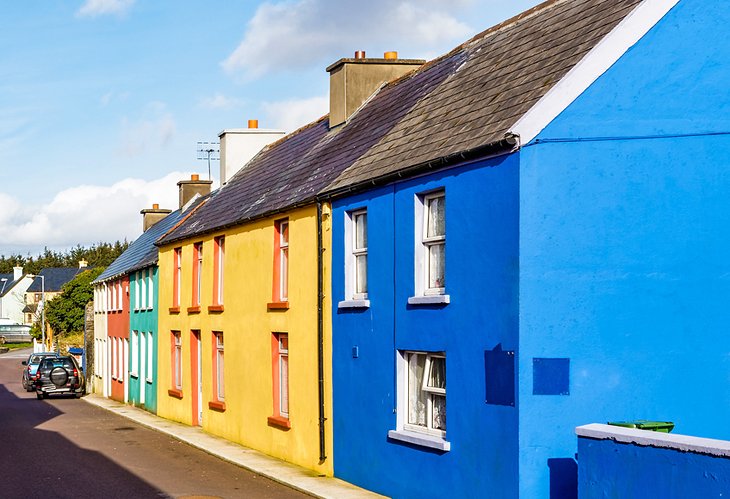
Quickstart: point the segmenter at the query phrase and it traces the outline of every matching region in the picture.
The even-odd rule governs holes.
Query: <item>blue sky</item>
[[[380,57],[385,50],[398,50],[400,57],[432,59],[479,32],[540,2],[536,0],[375,0],[355,2],[347,0],[315,0],[208,2],[141,0],[27,0],[4,4],[0,59],[0,254],[38,252],[44,248],[63,249],[80,244],[136,238],[142,230],[139,210],[156,202],[173,209],[177,201],[176,182],[195,171],[207,176],[207,164],[196,159],[196,141],[215,140],[221,129],[243,127],[249,118],[257,118],[261,127],[290,131],[326,113],[328,84],[326,66],[342,57],[352,57],[355,50],[365,50],[370,57]]]

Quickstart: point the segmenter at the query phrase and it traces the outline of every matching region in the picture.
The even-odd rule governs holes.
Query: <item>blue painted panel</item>
[[[569,388],[570,384],[569,381],[570,359],[564,358],[533,358],[533,395],[569,395],[570,391]]]
[[[578,452],[579,496],[583,499],[601,499],[609,497],[624,498],[663,499],[707,498],[724,497],[730,495],[730,459],[674,450],[617,443],[611,440],[595,440],[584,438],[578,438]]]
[[[500,343],[505,350],[516,351],[517,336],[517,155],[459,168],[372,191],[336,202],[333,207],[333,330],[334,464],[336,476],[364,487],[394,497],[484,497],[513,498],[517,496],[517,407],[486,404],[485,353]],[[398,350],[445,351],[448,419],[446,437],[452,447],[448,453],[387,439],[388,431],[396,429],[396,356]],[[437,188],[446,189],[446,257],[447,291],[452,303],[438,307],[408,306],[407,299],[414,294],[415,203],[417,194]],[[370,308],[362,310],[337,310],[336,303],[344,298],[344,221],[347,210],[368,209],[368,275]],[[353,347],[358,348],[358,358],[353,358]]]
[[[503,351],[499,345],[491,350],[485,351],[485,377],[486,391],[485,400],[487,404],[513,406],[515,405],[515,351]]]
[[[574,428],[584,423],[640,419],[675,421],[680,433],[730,439],[730,407],[716,402],[730,398],[727,325],[730,321],[730,171],[727,167],[730,156],[730,97],[726,82],[730,80],[730,44],[724,34],[730,18],[730,3],[683,0],[667,17],[540,134],[540,143],[521,150],[520,179],[520,334],[518,380],[520,407],[520,496],[546,498],[551,488],[548,459],[572,457],[576,451]],[[570,358],[570,397],[535,396],[532,392],[532,358]]]

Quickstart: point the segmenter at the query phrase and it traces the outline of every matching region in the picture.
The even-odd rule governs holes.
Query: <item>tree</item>
[[[61,335],[83,331],[84,325],[84,313],[86,304],[93,299],[93,289],[91,282],[102,273],[104,267],[98,267],[79,273],[75,278],[61,287],[61,294],[46,304],[46,320],[56,335]]]
[[[79,245],[64,252],[55,251],[45,248],[43,252],[34,257],[30,255],[24,256],[19,254],[6,256],[0,254],[0,273],[13,273],[13,267],[20,266],[24,267],[25,273],[38,274],[41,269],[51,267],[77,267],[80,260],[87,260],[89,266],[93,267],[109,265],[128,248],[129,244],[126,240],[122,242],[106,243],[100,242],[87,248]]]

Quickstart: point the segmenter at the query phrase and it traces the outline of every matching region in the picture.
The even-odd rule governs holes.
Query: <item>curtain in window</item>
[[[415,425],[426,426],[427,412],[427,394],[421,390],[423,380],[426,356],[417,354],[410,354],[408,361],[408,388],[409,410],[408,422]]]

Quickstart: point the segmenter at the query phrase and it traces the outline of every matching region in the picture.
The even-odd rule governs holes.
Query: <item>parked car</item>
[[[79,398],[83,395],[85,387],[83,374],[75,358],[71,356],[59,356],[57,357],[47,357],[42,359],[34,378],[34,386],[36,393],[38,399],[46,398],[50,395],[63,394],[71,394]]]
[[[46,357],[55,357],[59,355],[54,352],[40,352],[30,354],[27,360],[21,362],[22,365],[27,367],[23,369],[22,378],[22,386],[29,392],[34,390],[34,378],[37,372],[41,360]]]

